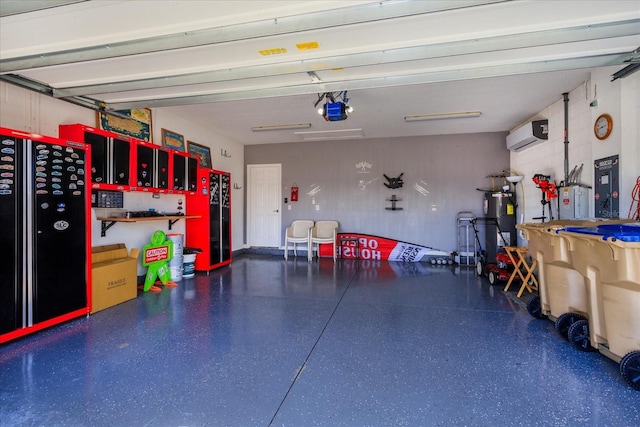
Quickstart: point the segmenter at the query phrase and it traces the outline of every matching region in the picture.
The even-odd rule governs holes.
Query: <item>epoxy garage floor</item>
[[[178,288],[165,288],[161,294],[148,293],[115,307],[6,344],[0,348],[0,426],[524,426],[640,426],[640,393],[629,388],[620,375],[618,365],[600,354],[579,352],[557,335],[551,321],[533,319],[513,296],[475,276],[472,269],[414,263],[362,262],[358,270],[353,260],[320,259],[309,264],[305,258],[291,259],[267,255],[245,255],[236,258],[230,267],[183,280]]]

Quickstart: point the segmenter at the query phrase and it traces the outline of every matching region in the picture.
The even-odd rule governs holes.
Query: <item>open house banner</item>
[[[433,257],[443,259],[451,257],[451,253],[428,247],[372,235],[348,233],[339,233],[337,237],[338,250],[338,257],[366,260],[379,260],[409,262],[416,262]],[[332,244],[321,244],[319,251],[320,256],[327,257],[332,257]]]

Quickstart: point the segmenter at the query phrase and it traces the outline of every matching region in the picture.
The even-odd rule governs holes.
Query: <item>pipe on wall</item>
[[[569,151],[568,126],[568,106],[569,100],[568,93],[563,93],[564,109],[564,176],[563,185],[568,185],[569,163],[568,155]]]

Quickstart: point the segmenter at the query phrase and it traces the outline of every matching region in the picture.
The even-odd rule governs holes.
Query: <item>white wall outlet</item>
[[[316,203],[315,198],[312,198],[312,204],[315,205]]]
[[[292,210],[292,207],[290,203],[288,206],[288,210]]]
[[[316,211],[319,211],[320,209],[319,205],[314,206],[316,207]]]
[[[435,212],[436,210],[437,212],[437,206],[436,204],[432,204],[431,206],[431,210]]]

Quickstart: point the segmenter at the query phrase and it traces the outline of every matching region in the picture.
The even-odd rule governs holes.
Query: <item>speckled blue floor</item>
[[[166,289],[160,294],[141,294],[136,300],[1,346],[0,351],[0,426],[505,426],[640,426],[640,393],[629,388],[619,374],[617,364],[598,353],[581,353],[557,335],[551,322],[532,318],[516,300],[474,274],[472,269],[379,262],[362,262],[357,275],[353,261],[324,259],[308,264],[306,260],[256,255],[237,257],[230,267],[184,280],[178,288]]]

